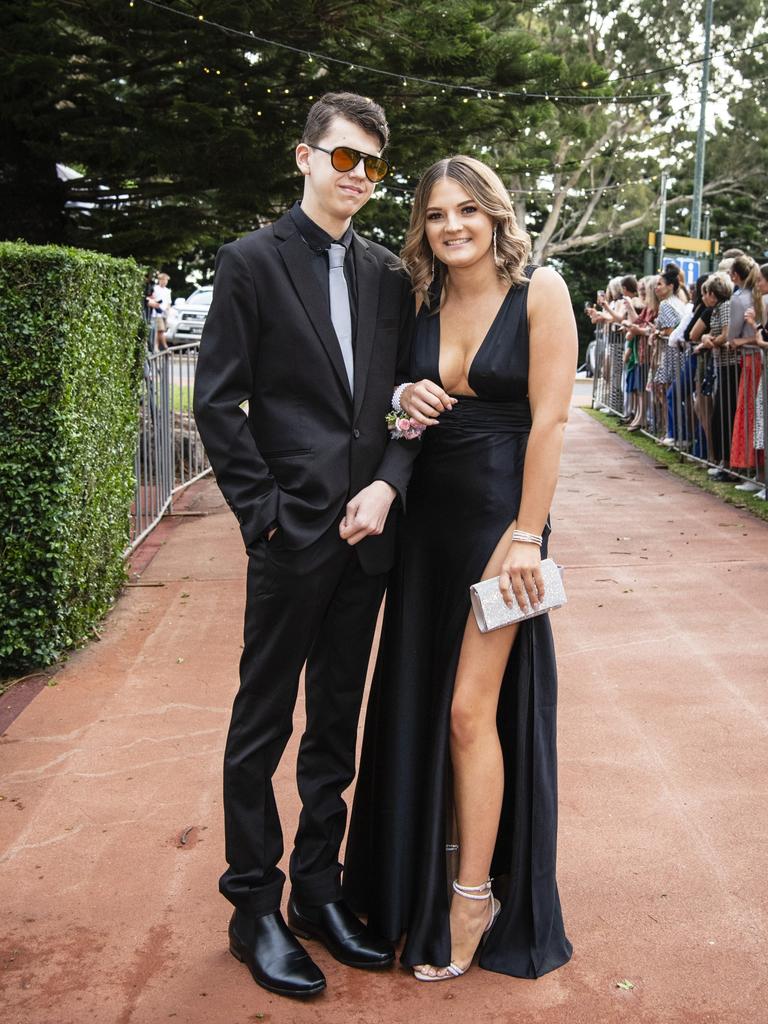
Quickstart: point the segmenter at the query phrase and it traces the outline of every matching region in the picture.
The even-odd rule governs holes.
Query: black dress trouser
[[[220,891],[236,906],[257,917],[279,909],[285,875],[277,865],[283,853],[283,838],[271,781],[291,733],[300,673],[305,662],[306,728],[298,753],[297,778],[302,808],[290,866],[292,888],[300,902],[318,906],[340,898],[339,850],[346,826],[347,807],[341,795],[354,778],[357,729],[367,667],[378,613],[385,586],[386,574],[370,576],[363,573],[355,548],[340,539],[337,524],[304,551],[286,549],[279,529],[270,542],[261,539],[249,553],[243,651],[240,664],[240,687],[235,699],[224,757],[224,800],[227,870],[220,879]]]

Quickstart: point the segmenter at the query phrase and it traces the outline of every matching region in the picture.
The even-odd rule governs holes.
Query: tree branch
[[[579,180],[591,165],[592,161],[604,146],[622,130],[627,130],[634,118],[627,118],[623,120],[614,120],[610,122],[602,134],[591,144],[582,157],[579,165],[569,176],[554,199],[552,208],[543,227],[534,244],[534,255],[537,260],[542,259],[555,233],[567,192],[577,187]]]
[[[573,232],[571,237],[578,237],[582,235],[588,224],[600,200],[604,194],[605,188],[610,182],[612,175],[613,166],[612,161],[608,166],[601,183],[591,197],[590,200]]]
[[[601,244],[626,233],[648,221],[651,214],[658,210],[660,205],[660,196],[641,214],[617,225],[611,224],[606,228],[590,235],[573,236],[560,242],[555,242],[538,249],[539,259]],[[720,194],[734,191],[734,184],[731,179],[710,182],[704,189],[704,195]],[[692,202],[693,196],[689,194],[674,197],[667,201],[667,207],[678,206]]]

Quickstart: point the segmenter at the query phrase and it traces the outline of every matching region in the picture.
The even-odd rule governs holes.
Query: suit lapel
[[[279,251],[298,296],[314,329],[317,333],[324,347],[348,399],[352,399],[341,350],[331,321],[327,302],[311,266],[311,252],[288,216],[277,222],[284,240],[279,247]],[[294,229],[290,232],[286,220],[290,222]]]
[[[355,234],[353,241],[353,255],[357,280],[358,308],[354,371],[354,418],[358,416],[365,393],[368,370],[372,353],[378,307],[381,275],[378,263],[370,252],[367,243]]]

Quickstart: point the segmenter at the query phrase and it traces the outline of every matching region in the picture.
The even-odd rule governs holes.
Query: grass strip
[[[768,522],[768,501],[756,498],[754,494],[736,491],[733,483],[714,481],[707,473],[707,466],[689,459],[679,452],[662,447],[654,440],[639,432],[629,432],[617,422],[617,418],[598,411],[587,406],[581,406],[582,410],[609,430],[637,448],[674,474],[705,491],[718,497],[734,507],[746,509],[758,518]]]
[[[191,413],[193,401],[193,384],[191,381],[183,384],[173,384],[172,408],[176,412]]]

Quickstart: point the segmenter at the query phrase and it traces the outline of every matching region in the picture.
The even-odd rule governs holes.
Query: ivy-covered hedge
[[[143,364],[142,275],[135,263],[81,250],[0,242],[0,678],[53,662],[62,651],[81,641],[106,611],[124,577],[122,554],[126,546],[133,487],[139,387]]]

